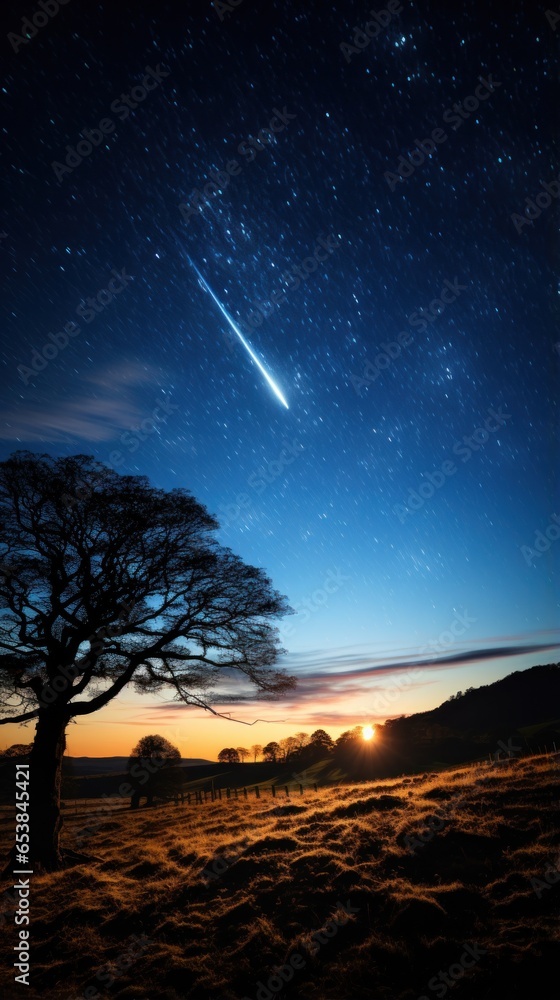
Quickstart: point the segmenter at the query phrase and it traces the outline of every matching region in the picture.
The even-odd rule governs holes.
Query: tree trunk
[[[61,867],[63,862],[60,850],[60,836],[62,825],[60,802],[63,757],[66,744],[65,732],[68,719],[67,715],[50,707],[39,712],[35,738],[30,757],[30,867],[38,866],[48,870],[53,870]]]

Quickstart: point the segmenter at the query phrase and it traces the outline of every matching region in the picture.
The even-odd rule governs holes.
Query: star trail
[[[211,296],[213,300],[220,310],[231,328],[234,332],[254,363],[257,367],[272,390],[275,395],[286,408],[289,408],[287,401],[274,381],[243,336],[237,325],[225,309],[196,266],[189,258],[189,262],[191,266],[197,274],[203,287]]]

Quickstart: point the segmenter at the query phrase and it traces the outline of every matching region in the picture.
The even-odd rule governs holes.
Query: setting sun
[[[374,735],[374,728],[370,725],[363,727],[362,731],[362,735],[364,740],[368,741],[372,739]]]

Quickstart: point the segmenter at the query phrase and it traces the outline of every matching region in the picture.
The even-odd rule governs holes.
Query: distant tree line
[[[466,692],[458,691],[455,695],[451,695],[448,699],[449,702],[455,701],[459,700],[466,695],[475,690],[475,688],[471,686],[464,691]]]
[[[218,762],[235,764],[242,763],[251,757],[254,763],[259,757],[263,762],[306,766],[317,761],[343,754],[357,743],[362,741],[362,726],[357,726],[353,729],[345,732],[335,741],[324,729],[319,729],[310,734],[301,731],[278,741],[272,741],[264,746],[256,744],[247,749],[242,747],[222,749],[218,755]]]

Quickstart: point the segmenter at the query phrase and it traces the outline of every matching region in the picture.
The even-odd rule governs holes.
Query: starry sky
[[[298,614],[282,623],[283,664],[300,678],[300,690],[277,704],[220,705],[242,721],[269,720],[249,728],[171,705],[166,695],[148,701],[126,692],[116,704],[70,730],[70,753],[125,753],[147,727],[175,739],[185,756],[214,756],[219,749],[325,727],[334,736],[354,725],[433,707],[455,692],[558,657],[558,440],[555,390],[559,367],[557,229],[559,177],[551,112],[557,73],[557,34],[544,5],[467,1],[454,10],[435,2],[393,3],[376,22],[365,3],[238,0],[237,4],[70,1],[24,40],[20,24],[39,7],[17,1],[3,14],[4,204],[0,221],[0,259],[3,276],[1,455],[21,448],[58,455],[88,453],[125,474],[146,474],[159,488],[187,487],[221,521],[220,540],[248,561],[264,568]],[[8,743],[32,738],[32,727],[3,734]]]

